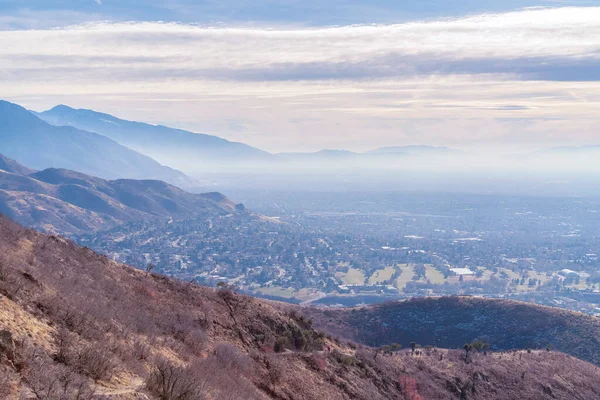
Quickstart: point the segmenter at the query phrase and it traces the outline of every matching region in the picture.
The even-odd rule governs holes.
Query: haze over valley
[[[595,400],[600,398],[600,127],[600,3],[596,0],[418,1],[269,1],[113,0],[77,1],[0,1],[0,399],[39,400],[312,400]]]
[[[79,130],[83,136],[109,134],[113,140],[124,140],[129,147],[152,155],[192,151],[198,146],[210,156],[211,168],[199,153],[200,164],[211,171],[203,175],[189,170],[180,174],[190,192],[214,192],[208,195],[192,194],[161,182],[126,180],[107,181],[69,170],[52,168],[37,172],[4,157],[5,172],[2,176],[2,212],[29,226],[64,235],[120,261],[143,268],[150,264],[169,275],[210,285],[230,281],[246,293],[304,304],[351,305],[420,296],[462,294],[506,297],[600,314],[597,225],[600,204],[594,195],[595,185],[585,187],[586,178],[577,170],[563,171],[572,181],[544,181],[553,171],[529,168],[520,176],[512,176],[514,166],[508,165],[504,174],[480,167],[470,173],[465,170],[474,155],[445,147],[417,146],[388,147],[364,153],[341,151],[272,154],[215,137],[118,119],[105,114],[59,106],[38,115],[5,102],[17,112],[5,114],[6,122],[33,121],[46,130],[89,129],[95,133]],[[549,157],[592,157],[596,147],[551,149],[526,155],[532,160]],[[31,138],[12,135],[12,147],[6,149],[26,163],[29,159],[11,148],[26,147]],[[58,160],[48,159],[46,167],[71,165],[68,156]],[[143,145],[156,142],[155,137],[169,138],[151,151]],[[105,176],[105,167],[101,163],[94,174]],[[523,156],[512,156],[515,164],[526,162]],[[235,162],[249,167],[244,171],[232,166]],[[216,192],[230,193],[235,202]],[[155,171],[144,169],[148,177],[154,177]],[[194,162],[192,157],[180,157],[187,163]],[[594,176],[593,165],[585,173]],[[20,129],[27,133],[29,124]]]

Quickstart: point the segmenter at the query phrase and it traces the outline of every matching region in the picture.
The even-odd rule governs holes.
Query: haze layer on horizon
[[[253,8],[241,1],[207,2],[200,6],[191,1],[7,1],[0,4],[0,92],[3,98],[39,111],[60,103],[106,112],[127,119],[157,123],[216,135],[271,151],[314,151],[326,148],[364,151],[384,146],[423,144],[467,149],[499,149],[503,151],[521,151],[556,146],[598,144],[600,87],[600,1],[481,1],[474,5],[468,1],[393,2],[385,1],[315,2],[263,1]]]

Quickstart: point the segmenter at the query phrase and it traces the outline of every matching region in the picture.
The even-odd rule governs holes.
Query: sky
[[[564,1],[482,0],[361,1],[271,0],[249,2],[245,0],[198,1],[184,0],[0,0],[0,97],[38,111],[60,104],[106,112],[122,118],[173,126],[244,142],[269,151],[316,151],[324,148],[364,151],[380,147],[418,144],[517,152],[554,146],[600,144],[599,120],[600,90],[600,1]]]

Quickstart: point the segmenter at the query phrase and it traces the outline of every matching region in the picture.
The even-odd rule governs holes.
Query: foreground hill
[[[172,217],[177,218],[202,215],[225,215],[236,211],[236,205],[219,193],[192,194],[161,181],[125,179],[110,181],[63,169],[48,169],[37,172],[32,172],[14,161],[0,155],[0,159],[12,172],[0,169],[0,211],[26,225],[53,232],[68,234],[77,234],[111,228],[126,222]]]
[[[45,122],[24,108],[5,101],[0,101],[0,141],[2,145],[1,151],[6,156],[32,168],[43,169],[52,167],[69,169],[108,179],[126,178],[139,179],[160,179],[176,185],[185,185],[189,179],[182,173],[164,166],[150,158],[126,147],[104,136],[70,127],[56,127]]]
[[[475,340],[481,340],[490,344],[492,349],[499,350],[524,349],[544,349],[548,346],[600,366],[600,319],[587,315],[565,310],[512,301],[467,297],[447,297],[445,298],[419,298],[358,309],[315,311],[314,317],[318,324],[351,339],[375,346],[394,343],[416,343],[441,347],[458,348]]]
[[[147,155],[168,165],[172,165],[183,170],[190,167],[211,163],[226,164],[236,162],[269,159],[271,154],[242,143],[232,142],[215,136],[195,133],[183,130],[120,119],[108,114],[96,112],[92,110],[74,109],[65,105],[60,105],[37,115],[49,123],[58,126],[70,126],[104,135],[128,147]]]
[[[228,287],[215,290],[173,280],[127,267],[60,238],[38,234],[0,216],[0,398],[77,399],[136,399],[145,398],[169,400],[224,399],[406,399],[595,399],[600,395],[600,371],[590,364],[560,353],[550,352],[475,354],[465,357],[464,352],[435,349],[419,352],[380,353],[368,348],[339,340],[312,328],[312,322],[299,315],[299,308],[250,298],[237,294]]]

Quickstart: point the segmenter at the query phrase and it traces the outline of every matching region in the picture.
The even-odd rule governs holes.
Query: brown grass
[[[34,397],[51,399],[134,398],[142,392],[151,398],[172,399],[413,399],[501,399],[506,398],[549,399],[592,399],[600,393],[600,373],[596,367],[560,353],[546,352],[463,356],[463,352],[440,350],[419,351],[414,355],[404,352],[388,355],[316,331],[298,307],[248,298],[227,287],[216,290],[197,286],[127,267],[60,238],[41,235],[0,217],[0,330],[9,330],[15,338],[15,357],[0,356],[0,376],[10,393],[0,393],[5,398]],[[513,397],[520,393],[527,397]]]

